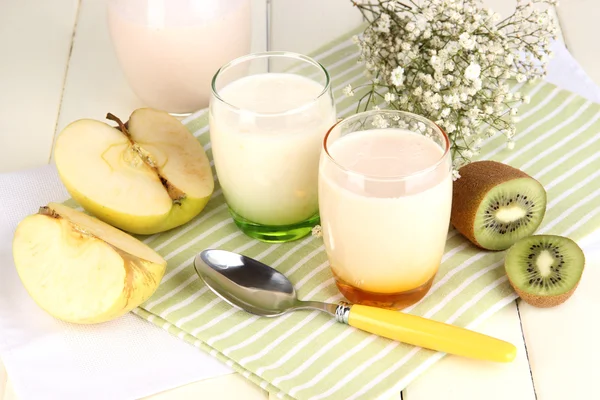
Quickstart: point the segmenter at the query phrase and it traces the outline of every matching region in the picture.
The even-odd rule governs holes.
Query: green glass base
[[[296,240],[306,236],[311,233],[313,227],[321,222],[318,214],[308,219],[295,224],[274,226],[261,225],[250,221],[229,209],[229,211],[235,223],[239,228],[243,232],[247,235],[258,240],[269,243],[282,243]]]

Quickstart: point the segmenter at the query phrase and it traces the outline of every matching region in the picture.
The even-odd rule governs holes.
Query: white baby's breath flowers
[[[480,77],[481,69],[480,65],[476,63],[472,62],[468,66],[465,71],[465,78],[471,81],[474,81]]]
[[[354,92],[351,85],[350,84],[343,88],[343,94],[346,96],[350,97],[354,96]]]
[[[388,103],[390,103],[396,100],[396,95],[393,93],[392,93],[389,92],[384,95],[384,101]]]
[[[468,32],[463,32],[459,37],[459,43],[462,47],[463,48],[467,50],[472,50],[475,48],[476,42],[477,41],[473,40]],[[455,18],[453,18],[455,22],[460,22],[461,18],[460,19],[460,14],[456,11],[454,11]]]
[[[552,14],[519,0],[514,13],[504,19],[494,12],[485,8],[481,0],[353,0],[370,24],[363,34],[354,39],[360,49],[360,61],[364,64],[370,83],[357,88],[347,87],[342,91],[349,96],[362,91],[358,111],[372,109],[378,105],[412,112],[425,116],[443,128],[451,139],[455,172],[453,176],[457,178],[456,168],[468,162],[477,154],[485,138],[501,134],[506,138],[508,147],[514,146],[515,124],[518,120],[516,107],[531,100],[528,96],[511,90],[511,85],[517,83],[521,85],[545,77],[547,58],[551,56],[550,41],[557,36]],[[555,0],[532,0],[532,3],[555,4]],[[388,122],[376,120],[377,125]]]
[[[455,181],[460,178],[460,175],[458,170],[454,169],[453,171],[452,169],[452,177],[454,181]]]
[[[319,238],[321,238],[323,235],[322,229],[321,225],[316,225],[312,228],[311,232],[312,236]]]
[[[404,82],[404,68],[403,68],[399,66],[393,70],[391,71],[390,78],[391,83],[395,86],[398,87],[402,86]]]
[[[375,115],[374,119],[373,117],[372,125],[377,128],[382,129],[388,128],[390,125],[389,121],[386,119],[381,115]]]

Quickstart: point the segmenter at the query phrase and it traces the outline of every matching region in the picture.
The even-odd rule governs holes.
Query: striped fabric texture
[[[238,230],[228,213],[222,192],[216,183],[214,195],[204,211],[196,218],[180,228],[141,239],[161,254],[168,262],[167,272],[154,296],[134,313],[215,356],[263,388],[286,399],[397,399],[399,392],[428,367],[445,355],[375,336],[335,322],[329,315],[316,311],[299,311],[275,318],[261,318],[233,308],[218,298],[205,287],[194,271],[193,260],[197,253],[207,248],[219,248],[242,253],[277,268],[293,282],[301,299],[334,302],[343,300],[334,283],[324,250],[322,239],[310,237],[286,244],[266,244],[247,237]],[[521,107],[515,149],[508,150],[503,137],[492,138],[484,144],[479,158],[501,161],[523,170],[538,179],[548,191],[547,213],[538,233],[566,235],[577,241],[600,226],[600,106],[547,83],[521,86],[520,91],[531,96],[531,103]],[[503,266],[504,252],[482,252],[451,228],[448,236],[443,262],[430,291],[424,299],[403,311],[464,327],[473,327],[517,298],[507,281]],[[357,64],[358,50],[351,40],[353,32],[312,55],[330,71],[339,116],[347,116],[355,111],[359,95],[348,98],[341,93],[344,86],[366,83],[362,65]],[[212,160],[207,113],[203,110],[183,121],[202,143]]]

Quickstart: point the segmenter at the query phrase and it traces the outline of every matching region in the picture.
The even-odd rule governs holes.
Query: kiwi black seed
[[[576,289],[583,273],[585,262],[584,254],[580,247],[572,240],[566,237],[551,235],[535,235],[520,240],[508,249],[505,259],[505,268],[509,281],[519,296],[526,302],[537,307],[552,307],[560,304],[567,300]]]
[[[479,161],[468,164],[459,170],[461,177],[454,182],[451,221],[455,228],[477,246],[490,250],[505,250],[518,240],[534,233],[541,223],[545,214],[546,206],[546,192],[543,186],[536,180],[524,172],[505,164],[493,161]]]

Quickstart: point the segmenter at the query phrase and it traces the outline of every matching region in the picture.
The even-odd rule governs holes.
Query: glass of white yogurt
[[[356,114],[335,124],[325,138],[319,173],[319,200],[323,237],[328,258],[339,290],[351,302],[387,308],[401,309],[420,300],[428,291],[440,265],[449,227],[452,198],[451,160],[448,137],[436,124],[420,116],[396,110],[380,110]]]
[[[322,65],[307,56],[288,52],[265,52],[240,57],[221,67],[213,78],[209,117],[211,146],[218,180],[235,223],[247,235],[265,242],[286,242],[306,236],[319,221],[318,204],[318,165],[323,140],[327,131],[337,120],[328,72]]]

